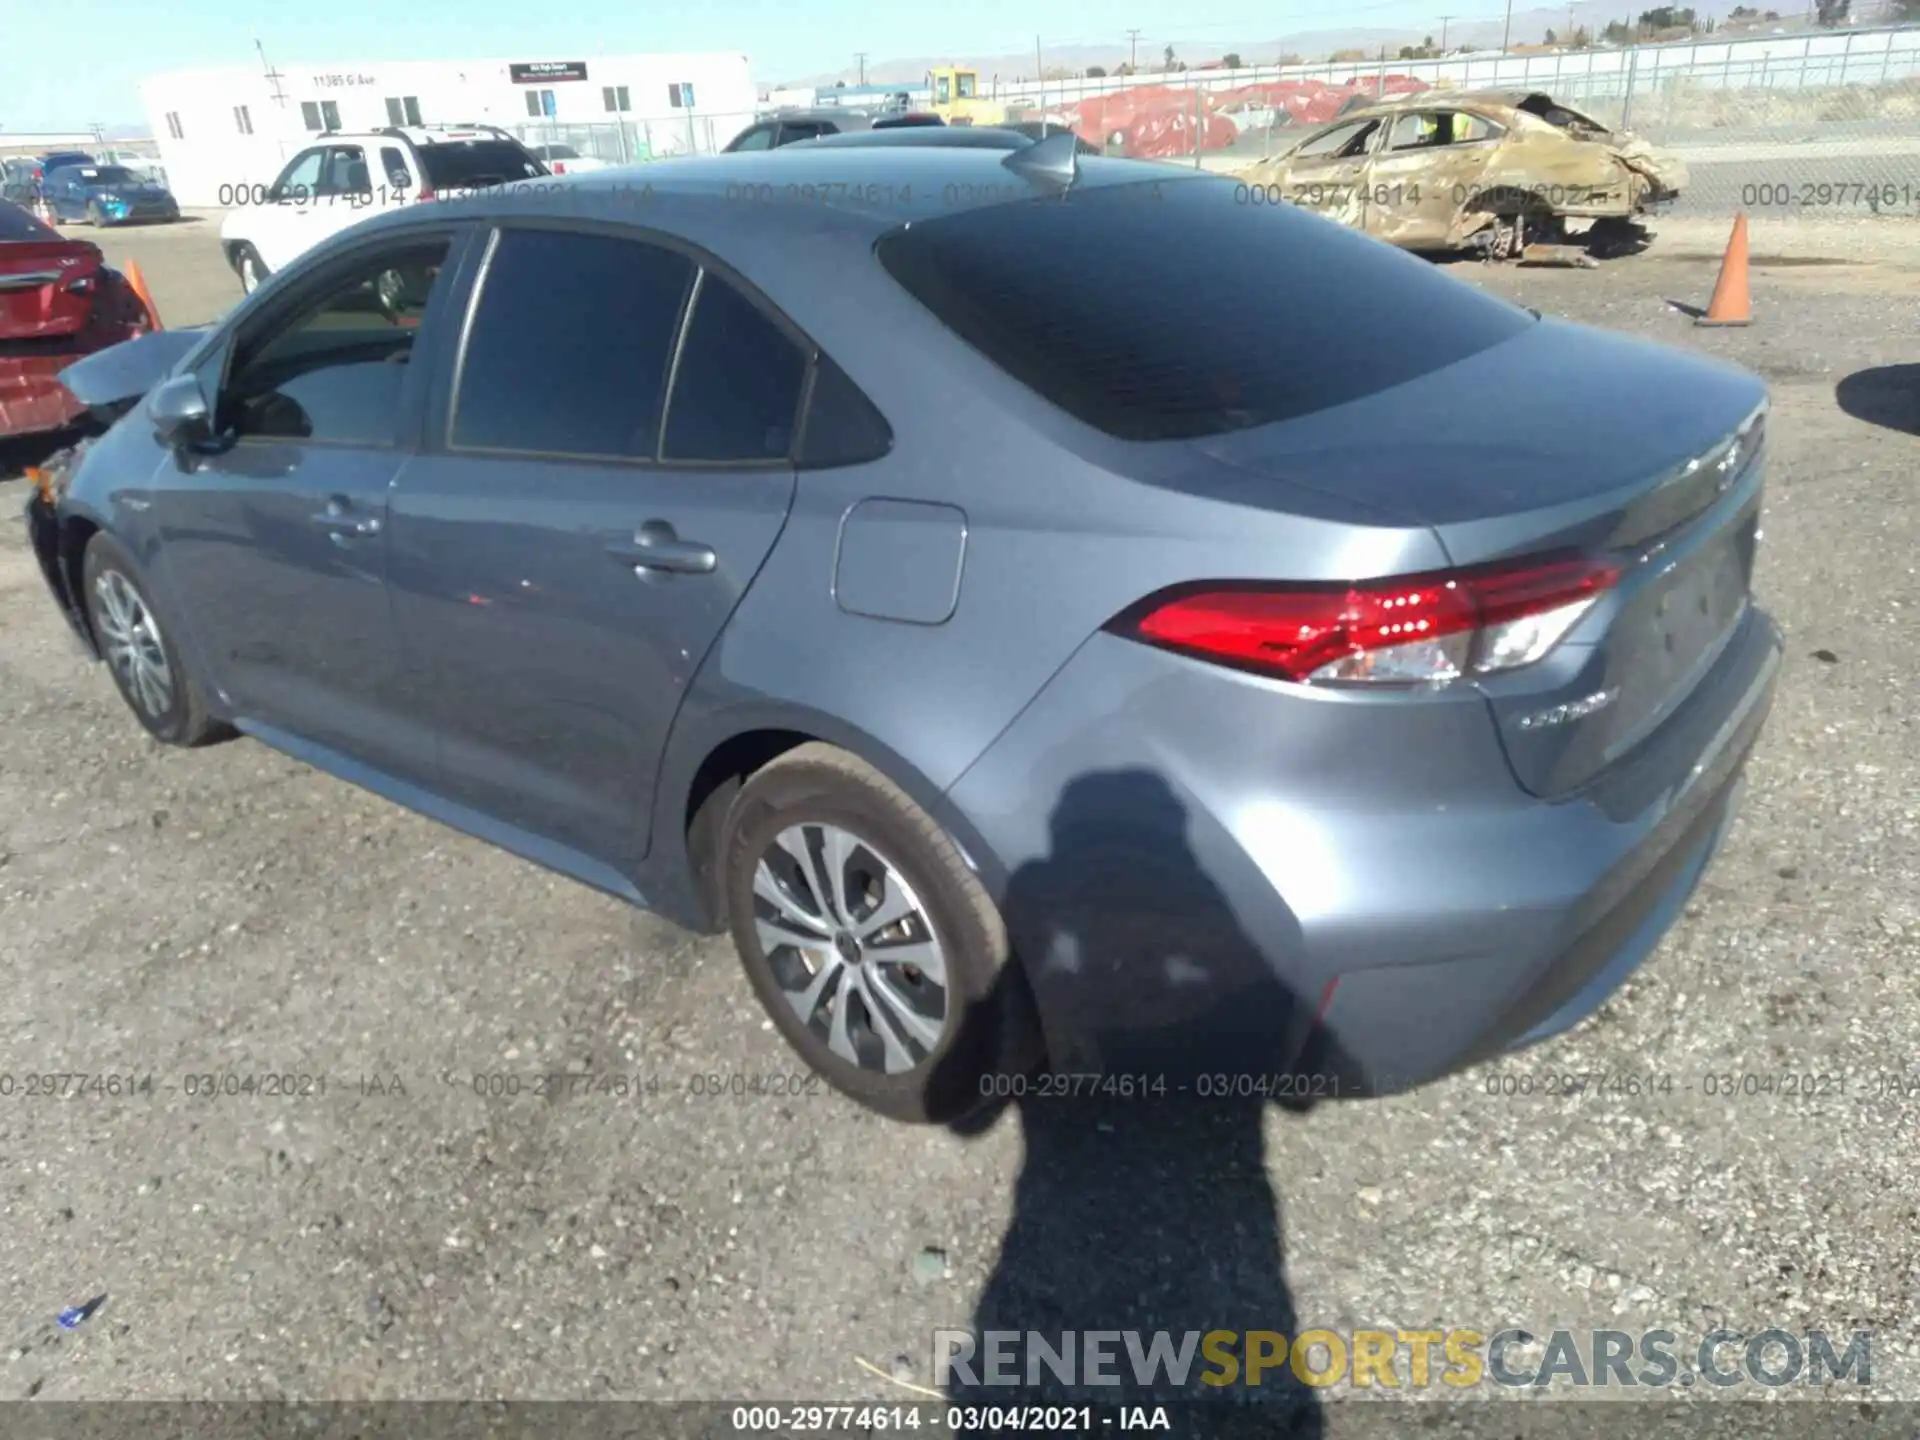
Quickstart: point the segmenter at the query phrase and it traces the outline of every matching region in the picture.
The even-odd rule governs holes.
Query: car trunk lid
[[[1520,782],[1533,793],[1555,797],[1579,788],[1650,735],[1696,686],[1746,610],[1758,523],[1758,452],[1765,446],[1763,421],[1727,446],[1765,400],[1764,386],[1744,372],[1631,338],[1543,320],[1518,337],[1448,367],[1358,401],[1284,423],[1194,442],[1214,460],[1433,530],[1455,565],[1465,568],[1552,554],[1603,555],[1617,563],[1621,578],[1542,661],[1481,680]]]
[[[31,340],[75,334],[86,326],[100,279],[101,253],[93,244],[56,238],[0,241],[0,340]]]

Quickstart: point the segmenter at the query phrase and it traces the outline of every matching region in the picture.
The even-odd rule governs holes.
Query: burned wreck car
[[[1630,133],[1613,131],[1539,92],[1423,92],[1364,106],[1317,130],[1281,156],[1237,172],[1248,203],[1293,203],[1406,249],[1425,252],[1477,251],[1493,259],[1601,258],[1637,251],[1651,238],[1643,220],[1672,204],[1688,181],[1683,163]]]

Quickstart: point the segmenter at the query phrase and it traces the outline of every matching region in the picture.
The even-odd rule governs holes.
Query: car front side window
[[[384,249],[324,284],[309,306],[243,346],[219,401],[219,425],[236,440],[298,441],[379,447],[396,444],[408,366],[422,319],[439,287],[450,242],[438,239]]]
[[[315,148],[302,153],[289,163],[272,187],[270,198],[276,201],[291,201],[297,203],[311,200],[317,192],[326,150]]]

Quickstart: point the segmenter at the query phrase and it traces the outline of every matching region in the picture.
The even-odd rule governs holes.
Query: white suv
[[[451,197],[496,185],[549,175],[548,167],[512,135],[492,125],[394,127],[366,133],[325,133],[291,159],[274,182],[238,195],[220,230],[223,251],[249,294],[265,279],[319,242],[369,216],[389,208]]]

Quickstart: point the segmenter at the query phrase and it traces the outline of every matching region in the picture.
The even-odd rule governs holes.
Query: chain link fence
[[[1680,210],[1717,215],[1744,208],[1775,212],[1920,213],[1920,25],[1523,54],[1474,54],[1434,60],[1262,67],[990,85],[988,119],[1050,123],[1070,128],[1112,154],[1184,162],[1229,173],[1281,155],[1350,111],[1382,96],[1486,90],[1539,91],[1611,128],[1627,129],[1680,157],[1691,175]]]
[[[581,157],[619,166],[655,160],[718,153],[756,118],[753,112],[698,112],[689,110],[662,116],[607,122],[569,123],[533,119],[506,127],[529,147],[565,147]]]

